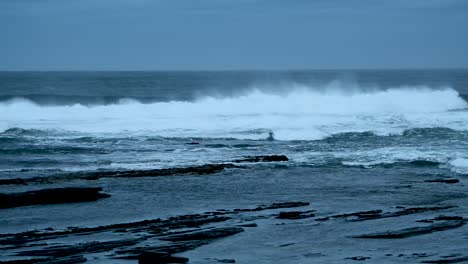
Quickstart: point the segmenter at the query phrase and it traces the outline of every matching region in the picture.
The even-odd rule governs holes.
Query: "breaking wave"
[[[275,138],[281,140],[315,140],[346,132],[370,132],[381,135],[401,134],[408,129],[441,127],[456,130],[468,130],[468,104],[454,89],[448,88],[435,90],[423,87],[406,87],[395,89],[368,91],[347,90],[340,88],[316,91],[301,87],[293,87],[290,91],[270,93],[258,90],[234,97],[204,97],[194,101],[174,101],[145,104],[129,99],[113,104],[90,106],[77,104],[66,106],[40,106],[26,99],[19,98],[0,103],[0,132],[13,128],[46,130],[50,129],[88,133],[139,134],[168,137],[180,137],[264,139],[270,131],[275,132]]]

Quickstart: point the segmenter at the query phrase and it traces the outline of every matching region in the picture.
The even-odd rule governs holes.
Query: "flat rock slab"
[[[130,239],[126,240],[114,241],[99,242],[97,241],[64,246],[51,246],[44,249],[36,250],[21,251],[18,255],[23,256],[43,256],[62,257],[71,256],[83,253],[91,253],[106,252],[118,247],[129,246],[135,245],[141,241],[141,239]]]
[[[54,204],[67,203],[84,202],[95,201],[99,199],[110,197],[110,194],[101,193],[102,189],[101,187],[93,188],[63,188],[45,189],[18,193],[6,194],[0,194],[0,209],[10,208],[24,206],[35,205]]]
[[[397,239],[426,234],[434,232],[447,230],[457,228],[462,226],[466,223],[463,221],[447,221],[438,223],[427,226],[417,227],[408,228],[399,230],[382,232],[355,236],[352,237],[356,238],[363,238],[386,239]]]
[[[170,241],[174,242],[179,241],[206,240],[211,240],[233,235],[244,231],[244,229],[243,228],[235,227],[229,227],[225,228],[216,228],[208,230],[197,232],[181,234],[167,236],[159,239],[163,240]]]

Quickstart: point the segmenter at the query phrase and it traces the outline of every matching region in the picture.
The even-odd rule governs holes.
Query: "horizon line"
[[[236,69],[47,69],[43,70],[33,69],[11,69],[5,70],[1,69],[0,72],[284,72],[288,72],[325,71],[388,71],[411,70],[419,71],[424,70],[468,70],[468,66],[464,67],[407,67],[369,68],[302,68],[280,69],[247,69],[249,68],[241,69],[242,68]]]

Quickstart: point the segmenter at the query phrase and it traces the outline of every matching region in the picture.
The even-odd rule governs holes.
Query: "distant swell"
[[[269,93],[256,90],[234,97],[204,97],[194,101],[174,101],[143,104],[131,99],[118,99],[117,103],[88,106],[79,104],[56,106],[42,106],[28,100],[16,98],[0,104],[1,117],[0,122],[0,132],[13,128],[46,130],[51,129],[89,133],[101,133],[140,134],[165,137],[179,137],[265,139],[269,131],[275,132],[275,138],[281,140],[317,140],[341,133],[356,133],[371,132],[377,135],[399,134],[419,128],[445,128],[455,130],[468,130],[468,103],[454,90],[449,88],[436,90],[422,87],[405,87],[396,89],[369,91],[348,90],[344,87],[337,87],[319,91],[293,86],[289,90],[285,88],[283,92]],[[118,98],[113,98],[106,102],[114,102]]]

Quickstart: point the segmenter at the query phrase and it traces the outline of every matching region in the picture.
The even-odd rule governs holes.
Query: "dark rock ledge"
[[[423,182],[434,183],[443,183],[450,184],[459,183],[459,180],[457,179],[434,179],[432,180],[426,180]]]
[[[244,228],[234,227],[228,227],[224,228],[218,228],[195,232],[171,235],[160,238],[160,240],[170,241],[174,242],[181,241],[204,240],[208,240],[220,238],[233,235],[244,231]]]
[[[71,228],[61,231],[56,231],[49,229],[42,231],[31,231],[13,234],[0,234],[0,254],[6,253],[10,250],[15,249],[14,256],[33,257],[35,259],[28,259],[21,262],[3,262],[7,263],[79,263],[86,262],[85,255],[94,253],[105,252],[110,259],[122,259],[137,260],[141,263],[186,263],[189,259],[173,255],[208,244],[215,240],[234,235],[244,231],[239,225],[238,219],[242,222],[248,221],[244,215],[253,212],[300,207],[310,205],[306,202],[285,202],[268,205],[262,205],[252,209],[248,208],[229,210],[221,210],[199,214],[184,215],[165,219],[157,219],[87,228]],[[126,239],[117,239],[105,241],[88,241],[79,243],[65,242],[48,245],[50,240],[67,238],[64,241],[73,241],[73,236],[79,236],[82,242],[84,235],[98,234],[104,232],[111,237],[121,237],[118,233],[125,233]],[[222,223],[222,227],[215,226],[203,227],[209,224]],[[228,222],[235,216],[238,221]],[[232,226],[226,226],[229,222]],[[49,262],[53,260],[59,262]]]
[[[424,263],[429,263],[438,264],[455,263],[464,263],[468,262],[468,256],[460,257],[456,257],[448,256],[448,257],[440,259],[432,260],[426,260],[421,262]]]
[[[352,222],[378,219],[396,217],[426,212],[431,211],[435,211],[449,209],[454,207],[452,206],[435,206],[431,207],[418,207],[404,208],[404,209],[391,212],[384,212],[381,210],[375,210],[365,211],[350,213],[334,215],[320,218],[316,219],[319,221],[324,221],[328,220],[332,218],[343,218],[347,220]]]
[[[436,232],[441,231],[457,228],[463,226],[465,223],[465,221],[446,221],[426,226],[406,228],[404,229],[374,233],[355,236],[352,237],[357,238],[364,238],[385,239],[395,239],[404,238]]]
[[[0,179],[0,185],[26,185],[26,183],[24,179],[20,178],[15,178],[13,179]]]
[[[105,257],[111,259],[124,259],[137,261],[141,263],[187,263],[189,259],[176,255],[194,249],[218,240],[244,232],[249,232],[242,227],[257,227],[252,219],[272,218],[289,219],[293,220],[314,217],[315,210],[301,211],[289,211],[285,209],[309,206],[308,202],[283,202],[249,208],[235,209],[231,210],[223,209],[197,214],[184,215],[165,219],[157,219],[87,228],[71,228],[61,231],[50,229],[12,234],[0,234],[0,254],[8,253],[12,256],[21,256],[36,259],[28,259],[21,262],[4,262],[8,263],[84,263],[88,254],[105,252]],[[459,216],[445,216],[441,215],[428,219],[430,225],[400,229],[354,236],[355,239],[397,239],[420,235],[457,228],[465,225],[466,219]],[[337,220],[344,218],[343,224],[361,218],[365,220],[402,216],[422,212],[442,210],[450,207],[432,207],[398,208],[398,210],[387,212],[380,210],[367,211],[334,215],[327,218]],[[456,263],[463,257],[455,256],[427,263]],[[103,233],[103,237],[108,237],[106,241],[93,241],[90,237],[86,242],[87,235],[93,235]],[[359,256],[348,258],[351,260],[362,261],[368,258]],[[75,237],[79,237],[80,243],[73,242]],[[267,210],[277,210],[272,213]],[[266,213],[256,214],[262,211]]]
[[[94,201],[111,196],[109,194],[101,193],[102,188],[81,188],[73,187],[71,188],[64,188],[46,189],[16,193],[6,194],[0,194],[0,209],[10,208],[23,206],[66,203],[70,203]]]
[[[276,216],[276,218],[281,219],[288,219],[292,220],[303,219],[313,217],[316,215],[312,212],[315,212],[315,210],[310,210],[308,211],[296,211],[280,212],[278,216]]]
[[[30,183],[51,183],[59,181],[78,180],[97,180],[103,178],[127,178],[150,177],[185,175],[205,175],[219,173],[225,169],[234,168],[240,168],[240,166],[231,163],[240,163],[249,162],[253,163],[264,162],[269,162],[288,161],[289,159],[283,155],[272,155],[268,156],[253,156],[224,163],[214,164],[208,164],[197,166],[193,166],[178,168],[157,169],[145,170],[130,170],[108,171],[101,170],[89,172],[68,173],[42,177],[36,177],[24,179],[20,178],[10,179],[0,179],[0,185],[10,185],[14,184],[19,185],[24,185]]]
[[[103,178],[127,178],[150,177],[170,176],[191,174],[192,175],[205,175],[218,173],[227,168],[236,168],[237,166],[230,164],[207,164],[199,166],[193,166],[181,168],[155,169],[149,170],[131,170],[109,171],[80,172],[76,173],[62,174],[46,177],[36,177],[23,180],[27,183],[49,183],[58,181],[77,180],[97,180]]]
[[[243,159],[234,160],[233,162],[237,163],[248,162],[274,162],[289,161],[289,159],[284,155],[272,155],[268,156],[255,156],[247,157]]]

